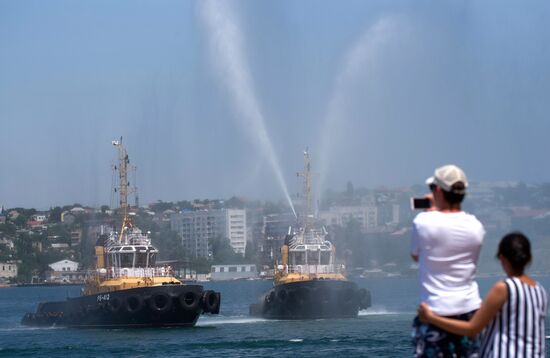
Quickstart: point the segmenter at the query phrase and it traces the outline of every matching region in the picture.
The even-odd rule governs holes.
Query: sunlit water
[[[373,307],[360,313],[357,319],[294,321],[265,320],[248,316],[248,306],[272,284],[267,281],[243,281],[216,283],[205,283],[205,287],[222,292],[222,309],[220,315],[202,316],[194,328],[90,330],[59,328],[29,328],[21,326],[19,322],[24,313],[35,309],[38,302],[46,300],[56,300],[78,295],[79,287],[19,288],[0,289],[0,357],[20,357],[29,356],[52,357],[103,357],[107,356],[128,357],[279,357],[288,355],[324,357],[356,356],[371,357],[410,357],[410,324],[416,310],[418,291],[415,278],[390,278],[386,279],[357,279],[358,285],[372,290]],[[479,281],[483,294],[496,279],[487,278]],[[538,278],[546,287],[550,287],[550,278]]]

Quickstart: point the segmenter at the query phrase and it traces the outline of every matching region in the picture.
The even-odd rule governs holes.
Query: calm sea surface
[[[48,300],[58,300],[79,294],[80,287],[13,288],[0,289],[0,357],[24,357],[28,356],[51,357],[222,357],[280,357],[290,355],[324,357],[360,356],[365,357],[411,357],[410,326],[418,301],[418,290],[415,278],[388,278],[384,279],[356,279],[359,285],[372,291],[373,307],[361,312],[357,319],[299,321],[273,321],[248,317],[248,305],[272,285],[270,281],[246,281],[211,283],[203,284],[207,288],[218,290],[222,293],[222,303],[221,314],[217,316],[202,316],[194,328],[87,330],[60,328],[29,328],[21,326],[19,322],[25,312],[35,310],[37,303]],[[478,280],[483,296],[497,278],[484,278]],[[550,288],[550,277],[536,277],[546,288]],[[547,336],[550,335],[550,323],[547,322]]]

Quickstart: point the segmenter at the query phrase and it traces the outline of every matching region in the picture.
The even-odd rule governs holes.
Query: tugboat
[[[249,309],[250,315],[270,319],[310,319],[333,318],[352,318],[357,316],[359,310],[370,307],[370,292],[363,288],[359,289],[357,285],[346,278],[344,265],[336,263],[335,257],[336,247],[326,239],[327,233],[324,227],[315,224],[311,209],[311,184],[310,157],[307,149],[304,153],[305,165],[304,172],[297,175],[304,177],[304,213],[302,217],[302,225],[297,231],[290,227],[281,250],[282,262],[275,265],[274,286],[259,298],[257,303],[252,304]]]
[[[145,234],[135,226],[130,218],[127,199],[129,187],[127,174],[129,159],[121,140],[111,142],[118,149],[119,159],[119,179],[120,206],[122,213],[122,227],[119,233],[113,230],[110,234],[100,236],[95,246],[96,260],[96,269],[89,276],[80,296],[57,302],[44,302],[39,304],[35,313],[26,313],[20,322],[24,325],[35,326],[63,326],[83,328],[119,328],[142,327],[194,326],[200,315],[204,313],[218,314],[220,309],[220,293],[209,290],[204,290],[202,286],[184,284],[173,276],[170,267],[156,265],[156,258],[159,252],[151,243],[149,233]]]

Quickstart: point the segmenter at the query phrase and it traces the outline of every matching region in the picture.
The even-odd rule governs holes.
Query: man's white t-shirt
[[[466,313],[479,308],[481,303],[477,284],[474,279],[479,255],[485,231],[482,225],[473,215],[462,212],[455,212],[445,213],[437,211],[419,213],[413,221],[413,230],[411,244],[411,254],[418,257],[420,282],[421,286],[421,301],[426,303],[437,314],[446,316]]]

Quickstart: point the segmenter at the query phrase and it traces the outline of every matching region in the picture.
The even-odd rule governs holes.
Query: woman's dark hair
[[[509,261],[512,267],[517,274],[523,274],[525,266],[532,260],[530,243],[526,236],[519,232],[511,232],[503,237],[499,244],[497,256],[502,255]]]

